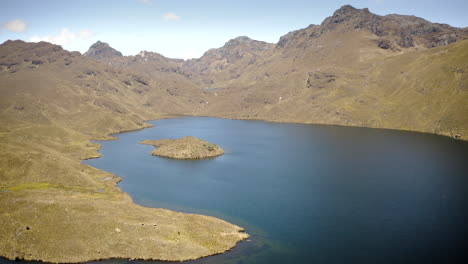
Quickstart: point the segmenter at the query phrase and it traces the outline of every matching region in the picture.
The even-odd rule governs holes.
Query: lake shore
[[[175,252],[174,248],[155,253],[154,249],[143,249],[153,253],[131,252],[122,251],[122,245],[134,245],[138,239],[138,232],[130,228],[130,233],[116,232],[114,227],[124,223],[128,227],[134,227],[124,219],[130,219],[128,215],[111,216],[117,202],[119,209],[127,212],[135,210],[135,214],[145,219],[151,215],[155,217],[161,209],[141,208],[133,202],[130,196],[119,189],[116,184],[121,180],[116,176],[83,164],[81,160],[100,157],[100,144],[88,142],[92,140],[116,140],[115,134],[142,129],[153,126],[147,123],[137,126],[133,125],[125,127],[121,130],[87,136],[66,134],[77,147],[73,156],[61,155],[66,152],[65,148],[55,147],[55,151],[39,150],[32,161],[39,171],[50,170],[52,179],[36,181],[33,177],[18,183],[6,181],[0,185],[0,208],[9,214],[0,217],[0,233],[5,239],[0,240],[0,255],[10,259],[40,260],[47,262],[82,262],[101,259],[121,258],[138,259],[169,260],[179,261],[199,258],[225,252],[233,247],[240,241],[249,237],[241,228],[220,220],[214,226],[228,228],[233,235],[227,241],[223,239],[211,241],[218,245],[207,250],[203,247],[204,239],[183,242],[188,253]],[[24,141],[24,136],[32,134],[22,131],[12,131],[2,135],[4,144],[15,141],[15,137],[21,137]],[[210,225],[200,229],[201,235],[219,232],[219,230]],[[117,245],[103,242],[112,238],[116,233],[119,235],[119,249],[113,248]],[[94,214],[98,212],[108,212],[105,220],[95,222]],[[146,119],[153,120],[193,116],[180,114]],[[312,124],[311,123],[280,120],[260,120],[268,122]],[[36,130],[36,136],[45,137],[49,130]],[[151,231],[145,227],[145,233],[157,237],[159,232]],[[253,118],[238,118],[225,116],[220,118],[247,120],[258,120]],[[429,132],[402,129],[380,128],[378,129],[402,130],[433,134]],[[88,214],[82,214],[78,204],[88,209]],[[63,181],[59,179],[60,173],[67,175]],[[94,223],[91,227],[86,227],[81,223]],[[79,251],[70,247],[78,244]],[[189,246],[200,242],[202,243],[193,248]],[[64,221],[64,216],[75,221]],[[181,223],[188,220],[181,216]],[[34,141],[29,140],[27,144],[33,145]],[[446,134],[438,134],[443,136],[454,137]],[[103,181],[104,177],[112,180]],[[167,229],[177,229],[173,226]],[[460,140],[467,140],[465,136]],[[57,233],[51,237],[50,233]],[[169,242],[173,238],[169,235]],[[79,237],[78,241],[72,237]],[[322,125],[331,125],[327,124],[316,123]],[[3,170],[9,169],[3,166]]]
[[[462,166],[462,154],[466,152],[466,143],[435,135],[397,131],[335,126],[307,125],[221,119],[217,118],[188,117],[150,122],[156,126],[147,130],[121,134],[118,141],[102,142],[102,159],[85,162],[90,165],[120,175],[124,179],[121,187],[135,199],[138,204],[152,207],[160,205],[165,208],[191,213],[201,213],[223,218],[246,228],[254,241],[260,237],[268,239],[268,246],[277,243],[278,247],[255,250],[255,243],[245,242],[242,256],[236,255],[238,247],[232,252],[196,262],[201,263],[210,262],[219,263],[236,257],[246,263],[282,263],[271,260],[283,256],[280,260],[301,263],[301,259],[320,263],[320,257],[343,260],[353,255],[353,250],[347,246],[338,256],[329,250],[340,246],[342,239],[351,239],[365,251],[372,251],[375,240],[381,241],[389,250],[377,249],[375,255],[380,259],[387,259],[387,253],[417,245],[418,238],[426,237],[434,245],[438,245],[438,241],[450,238],[450,235],[432,234],[414,236],[403,245],[398,241],[419,225],[410,212],[418,211],[418,219],[425,219],[427,212],[451,211],[450,207],[433,206],[439,202],[450,203],[450,198],[441,198],[450,188],[450,182],[458,182],[456,178],[463,179],[463,172],[448,179],[444,172]],[[148,153],[154,148],[138,144],[144,139],[179,138],[192,135],[218,144],[227,150],[227,155],[218,158],[201,161],[183,161],[151,157]],[[448,234],[452,228],[443,228],[445,219],[428,224],[428,229],[441,227]],[[423,205],[411,198],[416,193],[422,194],[421,200],[435,201]],[[389,212],[383,204],[393,204],[395,209]],[[445,245],[461,245],[455,240],[452,244],[447,241]],[[256,226],[264,230],[263,234],[258,233]],[[448,158],[445,162],[440,161],[442,156]],[[359,227],[348,223],[362,223]],[[383,226],[384,231],[374,232]],[[336,228],[342,231],[336,235]],[[288,255],[288,248],[294,252]],[[254,256],[248,254],[255,251]]]
[[[0,237],[0,254],[8,259],[36,260],[54,263],[74,263],[114,258],[177,261],[191,260],[222,253],[231,249],[239,242],[249,237],[242,228],[217,218],[201,215],[180,213],[158,208],[148,208],[135,204],[130,196],[116,185],[122,180],[115,175],[96,169],[80,161],[99,157],[100,144],[90,143],[91,139],[115,140],[114,134],[124,131],[133,131],[153,126],[147,122],[137,126],[133,125],[124,127],[121,131],[112,131],[105,135],[86,136],[67,134],[63,136],[79,146],[73,156],[60,154],[66,152],[63,148],[53,151],[43,148],[31,159],[38,172],[48,170],[50,179],[37,179],[36,174],[31,173],[21,182],[7,181],[0,184]],[[15,143],[18,136],[25,143],[22,130],[4,136],[2,143]],[[49,131],[36,130],[36,136],[49,136]],[[3,166],[4,172],[9,167]]]

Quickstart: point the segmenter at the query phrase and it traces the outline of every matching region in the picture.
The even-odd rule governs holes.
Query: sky
[[[368,8],[375,14],[384,15],[393,13],[419,16],[432,22],[443,23],[458,27],[468,27],[468,0],[331,0],[314,1],[310,0],[230,0],[226,1],[202,0],[77,0],[0,0],[0,44],[9,39],[19,39],[30,42],[47,41],[59,45],[68,50],[84,53],[92,44],[99,40],[106,42],[125,55],[134,55],[143,50],[157,52],[167,57],[188,59],[198,57],[211,48],[221,47],[230,39],[244,35],[254,39],[276,43],[281,36],[291,31],[306,27],[311,24],[319,24],[337,9],[346,4],[359,8]]]

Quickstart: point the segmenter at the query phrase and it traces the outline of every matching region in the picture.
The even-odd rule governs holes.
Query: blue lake
[[[233,120],[201,117],[190,117],[152,121],[155,127],[117,135],[119,140],[102,142],[102,158],[85,161],[90,165],[114,173],[124,180],[118,185],[133,197],[134,201],[145,206],[166,208],[178,211],[211,215],[244,227],[251,237],[230,252],[188,263],[455,263],[464,256],[466,244],[468,192],[468,143],[436,135],[390,130]],[[194,136],[219,145],[225,150],[225,154],[216,158],[203,160],[175,160],[149,155],[154,147],[138,143],[146,139],[179,138],[186,136]],[[108,260],[103,263],[149,263],[144,261]]]

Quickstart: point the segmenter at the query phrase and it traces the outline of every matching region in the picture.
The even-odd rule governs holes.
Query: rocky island
[[[152,151],[152,155],[177,159],[201,159],[219,156],[224,154],[224,150],[217,145],[197,138],[192,136],[188,136],[178,139],[147,140],[145,140],[139,143],[143,144],[152,145],[158,148]]]

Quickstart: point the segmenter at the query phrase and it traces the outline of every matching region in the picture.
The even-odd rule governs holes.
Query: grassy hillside
[[[235,84],[228,83],[226,88],[215,91],[217,96],[212,102],[210,110],[217,115],[233,118],[259,119],[286,122],[319,123],[411,130],[441,134],[464,139],[468,139],[468,108],[466,103],[468,99],[467,86],[468,40],[447,46],[421,51],[411,51],[403,53],[383,52],[371,46],[373,37],[360,33],[347,35],[347,42],[342,46],[349,47],[354,51],[341,56],[342,52],[339,46],[330,47],[337,57],[322,57],[321,54],[326,47],[311,52],[304,57],[292,59],[285,59],[279,56],[273,59],[270,65],[264,68],[260,68],[245,75]],[[261,82],[255,81],[260,75],[264,78]],[[358,43],[353,43],[353,39],[359,39]],[[324,45],[318,42],[317,46]]]
[[[318,123],[411,130],[441,134],[464,139],[468,139],[467,106],[467,60],[468,41],[464,40],[445,46],[435,48],[415,47],[403,48],[396,50],[379,48],[380,37],[366,30],[349,30],[349,24],[338,25],[332,30],[323,31],[323,26],[313,26],[287,35],[277,46],[274,53],[252,65],[247,66],[245,73],[236,79],[217,83],[218,90],[210,92],[216,97],[211,98],[210,105],[203,114],[233,118],[259,119],[286,122]]]
[[[167,210],[144,208],[133,203],[129,196],[116,187],[119,177],[80,163],[82,159],[98,157],[99,144],[90,143],[90,139],[111,139],[110,133],[147,127],[143,120],[161,118],[159,113],[176,108],[182,112],[186,109],[197,109],[188,100],[194,98],[189,91],[182,95],[167,96],[167,91],[159,86],[157,80],[112,68],[86,57],[66,51],[57,46],[46,43],[33,44],[16,41],[0,45],[1,68],[0,78],[0,205],[0,255],[10,258],[31,259],[52,262],[81,262],[95,259],[112,258],[132,258],[174,260],[193,259],[226,251],[248,236],[240,228],[216,218],[172,212]]]

